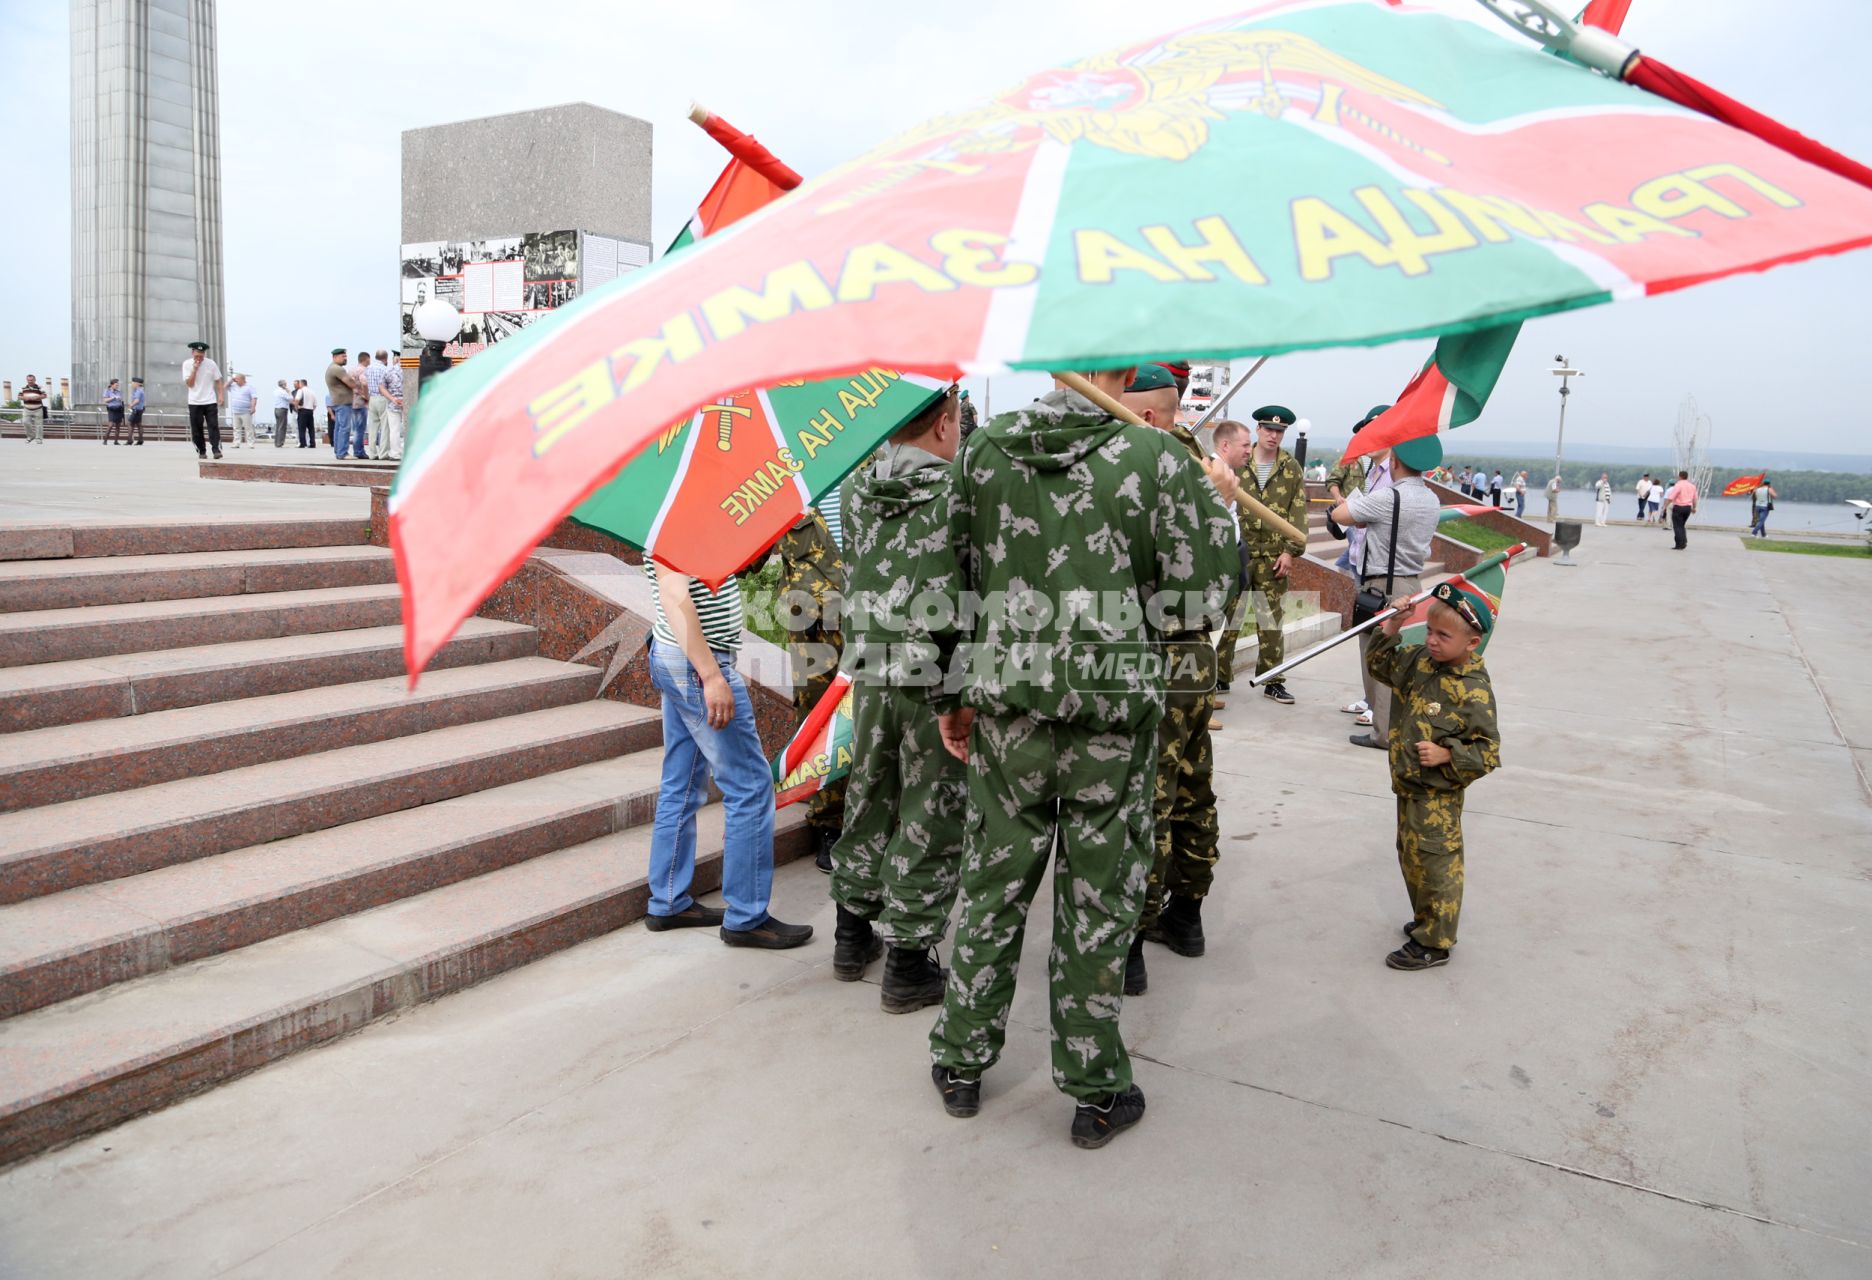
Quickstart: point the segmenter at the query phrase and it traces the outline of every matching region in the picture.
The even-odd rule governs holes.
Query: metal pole
[[[1267,361],[1269,357],[1262,355],[1240,380],[1232,384],[1230,388],[1206,410],[1190,429],[1192,435],[1202,430],[1211,419],[1217,416],[1230,400],[1254,375]]]
[[[1560,390],[1560,401],[1559,424],[1556,443],[1556,453],[1554,473],[1557,477],[1561,472],[1563,449],[1565,412],[1569,390],[1569,377],[1563,374]]]

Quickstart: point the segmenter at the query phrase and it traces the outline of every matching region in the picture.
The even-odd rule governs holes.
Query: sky
[[[809,178],[924,118],[989,94],[1039,69],[1231,10],[1227,1],[1010,0],[895,9],[849,0],[717,0],[704,9],[635,0],[565,0],[526,6],[471,0],[437,6],[220,0],[219,29],[226,308],[235,361],[262,381],[318,374],[332,345],[392,344],[397,333],[401,131],[456,120],[583,100],[654,123],[654,240],[667,244],[725,161],[718,147],[684,118],[693,99],[753,133]],[[1549,368],[1560,353],[1585,373],[1567,408],[1567,442],[1668,446],[1683,397],[1694,393],[1722,448],[1769,440],[1779,449],[1865,453],[1865,300],[1872,291],[1872,249],[1678,292],[1529,322],[1483,419],[1467,429],[1482,438],[1552,447],[1559,402]],[[1859,0],[1633,0],[1626,40],[1855,158],[1872,161],[1872,110],[1862,51],[1872,42],[1872,6]],[[0,45],[9,66],[0,137],[10,176],[0,206],[0,277],[13,304],[0,309],[0,377],[69,367],[70,203],[68,4],[44,0],[0,0]],[[1334,441],[1374,403],[1392,400],[1429,353],[1426,341],[1304,354],[1271,359],[1235,407],[1279,401],[1313,422],[1317,441]],[[1038,374],[968,384],[999,411],[1025,401],[1045,386]]]

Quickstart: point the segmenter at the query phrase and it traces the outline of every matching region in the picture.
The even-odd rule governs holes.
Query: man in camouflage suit
[[[880,1004],[887,1013],[907,1013],[942,1000],[944,977],[933,952],[947,930],[962,852],[966,767],[945,749],[927,699],[940,691],[941,675],[933,645],[911,643],[904,624],[925,592],[947,586],[957,568],[949,543],[950,468],[959,444],[957,402],[952,388],[885,442],[876,459],[847,479],[844,524],[852,557],[845,625],[851,636],[844,663],[853,680],[853,763],[842,835],[833,852],[832,892],[837,908],[833,974],[842,981],[858,981],[871,960],[886,955]],[[878,932],[891,941],[886,954]]]
[[[1446,964],[1455,941],[1463,888],[1462,810],[1466,788],[1499,766],[1500,737],[1491,683],[1479,652],[1482,639],[1493,627],[1493,607],[1485,594],[1444,583],[1436,587],[1421,645],[1401,645],[1399,635],[1405,619],[1401,613],[1383,624],[1367,653],[1367,667],[1377,683],[1393,690],[1388,738],[1388,756],[1397,808],[1397,844],[1400,866],[1414,912],[1403,947],[1385,957],[1389,968],[1417,971]]]
[[[960,573],[948,594],[956,624],[941,643],[970,642],[959,690],[939,701],[945,744],[969,762],[969,798],[958,925],[942,1010],[931,1033],[932,1075],[950,1115],[977,1113],[981,1075],[1000,1057],[1029,906],[1056,853],[1050,1009],[1054,1082],[1078,1102],[1072,1128],[1075,1145],[1100,1147],[1144,1113],[1119,1028],[1123,973],[1153,858],[1151,814],[1162,678],[1152,665],[1158,634],[1199,629],[1221,607],[1234,572],[1233,477],[1222,466],[1206,471],[1169,434],[1124,424],[1062,386],[1025,409],[992,420],[970,437],[955,463],[950,534]],[[1089,375],[1108,396],[1122,393],[1134,369]],[[964,612],[964,592],[987,604]]]
[[[1249,583],[1255,615],[1258,649],[1257,676],[1279,664],[1284,658],[1283,605],[1291,562],[1305,554],[1305,548],[1240,506],[1241,535],[1249,561]],[[1291,409],[1271,404],[1255,411],[1256,441],[1248,462],[1240,476],[1242,494],[1251,495],[1297,528],[1305,531],[1308,521],[1304,473],[1297,460],[1280,446],[1286,430],[1296,419]],[[1288,706],[1295,701],[1281,680],[1273,680],[1262,687],[1265,697]],[[1222,673],[1225,679],[1232,675],[1232,648],[1229,671]]]
[[[794,684],[794,704],[802,724],[838,673],[842,647],[841,617],[846,578],[840,546],[819,507],[810,508],[775,544],[781,561],[779,594]],[[832,871],[831,852],[843,826],[846,780],[840,777],[812,795],[806,822],[811,830],[816,865],[823,873]],[[826,497],[836,504],[840,496],[836,488]]]
[[[1158,755],[1153,804],[1154,856],[1139,926],[1126,961],[1124,995],[1142,995],[1149,989],[1143,942],[1147,937],[1189,957],[1202,956],[1205,946],[1200,915],[1201,901],[1212,884],[1219,846],[1211,735],[1216,652],[1208,632],[1200,628],[1162,636],[1167,675],[1163,710],[1157,733]],[[1207,461],[1193,434],[1176,422],[1179,397],[1174,376],[1163,365],[1142,365],[1123,396],[1123,403],[1152,426],[1175,437],[1198,463]],[[1223,423],[1216,427],[1218,455],[1241,462],[1234,442],[1244,434],[1239,424]],[[1175,895],[1165,906],[1166,886]]]

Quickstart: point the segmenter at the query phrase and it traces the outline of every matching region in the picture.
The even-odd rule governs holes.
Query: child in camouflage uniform
[[[1383,624],[1366,657],[1373,680],[1394,690],[1389,729],[1389,759],[1397,810],[1399,862],[1414,912],[1403,946],[1385,957],[1389,968],[1417,971],[1446,964],[1455,941],[1464,881],[1461,820],[1465,788],[1499,766],[1500,739],[1491,682],[1477,649],[1493,624],[1493,611],[1487,596],[1445,582],[1435,588],[1423,645],[1402,646],[1398,637],[1405,620],[1403,610]]]
[[[950,470],[959,439],[957,403],[953,387],[889,439],[876,459],[846,480],[843,524],[852,554],[848,589],[846,669],[853,679],[854,764],[845,803],[844,829],[832,853],[832,894],[838,910],[832,970],[841,981],[858,981],[871,961],[886,955],[880,1004],[887,1013],[907,1013],[941,1001],[945,982],[933,950],[946,934],[962,855],[966,767],[945,749],[928,700],[942,680],[933,645],[911,643],[901,622],[928,593],[942,589],[957,571],[949,537]],[[891,942],[887,956],[879,932]]]

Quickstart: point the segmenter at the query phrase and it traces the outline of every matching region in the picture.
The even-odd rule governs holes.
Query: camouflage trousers
[[[832,897],[849,911],[876,923],[889,942],[902,947],[929,947],[941,942],[946,934],[962,856],[967,784],[967,767],[942,747],[936,716],[927,703],[899,689],[860,680],[854,687],[854,757],[842,836],[833,851]]]
[[[997,1061],[1002,1051],[1028,912],[1050,862],[1054,862],[1053,937],[1049,960],[1052,1076],[1057,1087],[1078,1100],[1127,1089],[1133,1076],[1119,1026],[1125,958],[1136,931],[1152,858],[1151,798],[1154,782],[1155,735],[1149,731],[1103,732],[1020,716],[980,714],[975,722],[968,775],[969,798],[957,931],[944,1001],[930,1036],[932,1060],[959,1075],[976,1077]]]
[[[795,682],[793,702],[801,724],[829,688],[837,674],[837,655],[843,651],[841,631],[827,629],[816,622],[799,631],[789,631],[787,644]],[[844,804],[847,778],[839,778],[812,795],[808,803],[807,823],[816,830],[836,838],[844,823]]]
[[[1147,929],[1156,924],[1167,893],[1195,899],[1207,896],[1219,855],[1219,832],[1213,778],[1213,758],[1210,729],[1213,710],[1207,643],[1184,647],[1173,642],[1169,647],[1174,655],[1187,648],[1200,657],[1203,672],[1194,683],[1203,687],[1170,688],[1157,731],[1157,767],[1153,802],[1154,856],[1139,928]]]
[[[1410,935],[1424,947],[1447,949],[1455,944],[1464,883],[1462,829],[1463,791],[1414,791],[1397,795],[1397,844],[1400,866],[1416,921]]]
[[[1275,577],[1276,558],[1256,555],[1250,562],[1250,583],[1256,626],[1258,653],[1255,673],[1259,675],[1278,665],[1284,659],[1284,598],[1289,585],[1286,579]]]
[[[1290,583],[1274,575],[1275,557],[1254,556],[1250,562],[1250,590],[1243,594],[1232,615],[1236,623],[1224,635],[1218,646],[1218,680],[1232,682],[1235,652],[1247,613],[1252,607],[1258,651],[1255,674],[1259,675],[1277,665],[1284,659],[1284,598]]]

